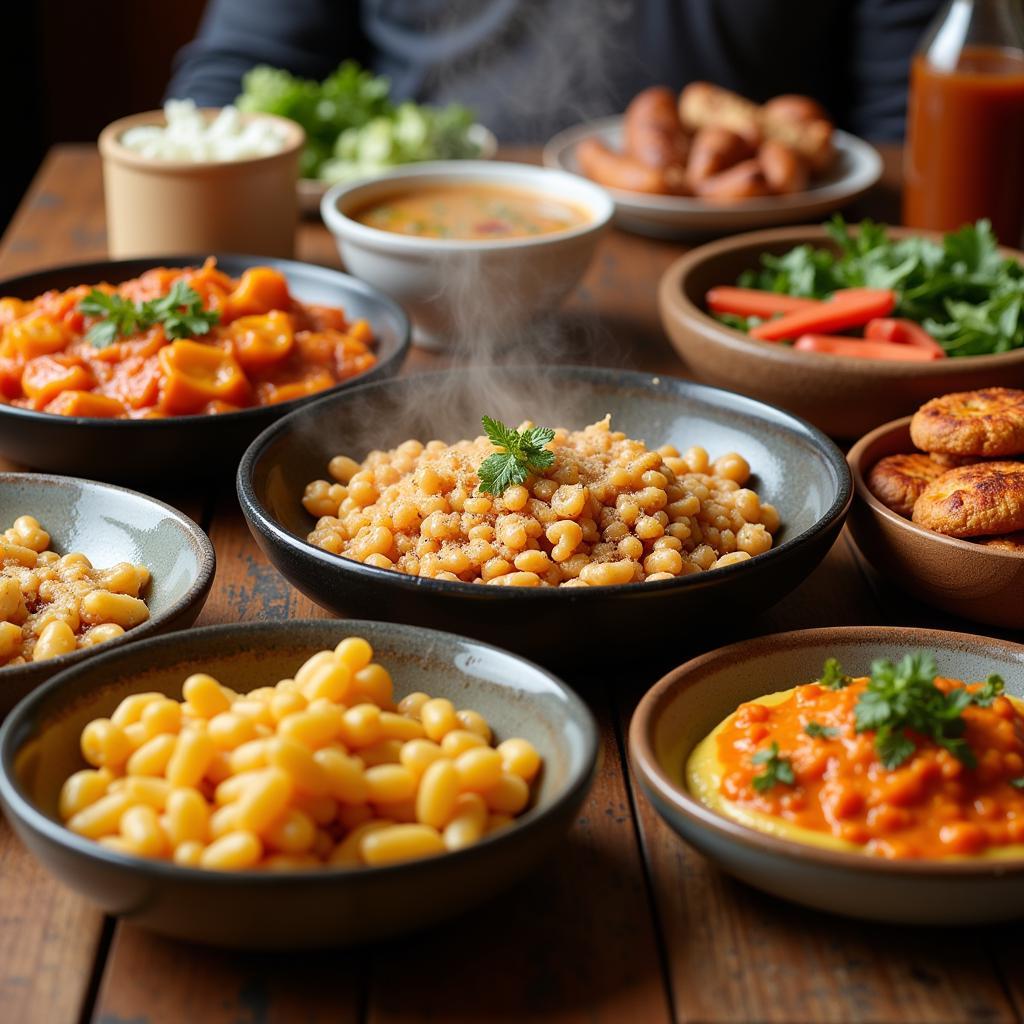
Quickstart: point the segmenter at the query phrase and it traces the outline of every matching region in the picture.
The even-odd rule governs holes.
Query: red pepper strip
[[[926,349],[935,353],[937,358],[946,358],[947,354],[940,344],[918,324],[912,320],[897,318],[878,318],[870,321],[865,328],[865,339],[905,344]]]
[[[783,314],[818,304],[817,300],[797,297],[756,289],[727,286],[717,286],[707,292],[706,301],[710,310],[717,313],[727,313],[745,317],[754,316],[764,319],[768,319],[777,314]]]
[[[875,317],[883,317],[892,312],[895,305],[895,293],[890,290],[876,290],[858,289],[851,292],[838,292],[829,300],[804,309],[797,310],[761,324],[750,331],[750,336],[761,340],[772,341],[798,337],[807,333],[831,333],[862,325]]]
[[[820,334],[803,334],[793,346],[795,350],[825,354],[877,360],[898,361],[932,361],[938,358],[933,352],[917,346]]]

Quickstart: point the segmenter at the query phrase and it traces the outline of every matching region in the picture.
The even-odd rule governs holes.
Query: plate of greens
[[[390,80],[347,60],[321,82],[294,76],[286,70],[263,65],[253,68],[243,77],[243,90],[235,102],[239,110],[277,114],[300,123],[307,139],[300,161],[299,195],[304,212],[315,212],[323,195],[332,184],[375,176],[403,163],[438,160],[493,158],[497,148],[496,138],[485,126],[476,123],[472,110],[460,104],[436,107],[392,100]]]

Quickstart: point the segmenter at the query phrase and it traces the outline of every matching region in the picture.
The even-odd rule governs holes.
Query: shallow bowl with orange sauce
[[[668,674],[645,695],[634,714],[629,733],[630,756],[645,793],[666,823],[701,854],[744,882],[793,902],[853,917],[898,923],[955,925],[1012,919],[1024,915],[1024,848],[1014,843],[995,855],[906,858],[875,856],[841,843],[808,841],[807,834],[784,828],[768,833],[713,809],[688,790],[685,767],[699,744],[741,704],[818,679],[825,659],[835,656],[851,676],[868,675],[872,661],[883,657],[895,661],[916,650],[933,653],[941,676],[970,681],[984,680],[994,672],[1004,677],[1007,695],[1024,699],[1024,646],[984,637],[936,630],[877,626],[805,630],[747,640],[695,658]]]
[[[246,393],[245,407],[232,411],[216,411],[227,407],[213,401],[197,413],[190,405],[168,408],[159,416],[101,418],[70,408],[63,413],[36,408],[18,392],[0,402],[0,455],[28,468],[109,481],[178,483],[195,477],[226,474],[228,479],[248,443],[270,423],[315,395],[395,375],[407,353],[411,338],[408,318],[396,303],[370,286],[338,271],[292,261],[253,256],[215,255],[220,272],[240,280],[249,268],[268,267],[284,275],[290,294],[302,304],[343,309],[347,322],[366,321],[372,334],[373,366],[323,389],[297,388],[263,396]],[[73,264],[0,281],[0,295],[24,300],[102,282],[115,285],[135,279],[156,267],[172,268],[201,267],[208,254]],[[56,401],[68,396],[92,399],[92,391],[65,391]],[[115,346],[96,354],[106,356]]]

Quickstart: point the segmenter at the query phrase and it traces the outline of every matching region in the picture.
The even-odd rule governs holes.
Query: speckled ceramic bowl
[[[910,439],[910,416],[876,428],[851,448],[848,456],[857,496],[850,517],[850,532],[866,559],[889,580],[926,603],[969,620],[1011,629],[1024,629],[1024,553],[1001,550],[944,535],[917,525],[883,505],[870,491],[865,481],[873,466],[884,456],[918,451]]]
[[[151,571],[151,583],[143,595],[150,609],[150,619],[100,647],[21,666],[0,668],[0,715],[5,714],[29,691],[54,674],[105,651],[160,633],[191,626],[201,611],[214,578],[215,554],[208,537],[191,519],[166,504],[136,492],[92,481],[24,473],[0,473],[0,532],[8,528],[19,515],[32,514],[51,535],[51,548],[59,553],[83,552],[98,568],[124,561],[145,565]]]
[[[64,416],[0,403],[0,454],[25,467],[56,473],[82,474],[90,478],[130,483],[149,481],[193,481],[196,477],[231,476],[244,449],[269,423],[311,399],[305,397],[267,406],[260,406],[214,415],[200,414],[147,419],[108,419]],[[271,266],[284,274],[294,295],[302,301],[342,307],[351,319],[366,319],[373,329],[378,362],[364,374],[333,386],[331,393],[397,373],[409,350],[412,335],[408,318],[398,305],[376,289],[334,269],[267,257],[217,254],[218,267],[236,278],[251,266]],[[200,265],[209,253],[124,260],[106,260],[51,268],[0,281],[0,295],[30,299],[50,289],[67,289],[82,283],[125,282],[156,266],[182,267]]]
[[[578,668],[584,660],[605,667],[610,659],[630,659],[637,644],[661,645],[677,630],[767,607],[798,585],[824,557],[841,529],[852,495],[847,464],[838,449],[821,433],[786,413],[734,394],[675,379],[605,369],[551,366],[544,369],[484,369],[417,375],[318,401],[267,430],[248,450],[239,468],[238,487],[242,508],[257,542],[286,578],[315,601],[340,614],[361,614],[459,631],[510,648],[546,664]],[[370,449],[389,449],[409,438],[455,440],[479,435],[482,412],[515,424],[529,417],[537,423],[579,429],[610,414],[612,427],[653,447],[702,445],[713,455],[741,452],[754,469],[753,488],[780,511],[783,527],[772,550],[751,560],[711,571],[663,581],[585,588],[497,587],[416,577],[340,558],[305,541],[315,522],[300,503],[307,482],[326,476],[327,462],[338,452],[362,459]]]
[[[659,305],[662,322],[675,349],[696,378],[710,384],[729,387],[796,413],[835,438],[854,439],[890,419],[910,413],[934,396],[992,385],[1024,386],[1024,348],[1001,354],[943,359],[930,362],[887,362],[796,351],[790,346],[759,341],[724,325],[706,312],[705,295],[712,286],[734,284],[742,271],[759,268],[762,252],[780,254],[802,244],[835,249],[823,227],[806,226],[748,233],[708,244],[686,254],[666,269],[659,286]],[[902,228],[889,228],[890,237],[923,236],[937,238],[936,233]],[[1005,254],[1024,262],[1024,253],[1004,249]]]
[[[825,659],[834,655],[851,675],[867,674],[874,658],[897,659],[912,651],[933,651],[940,673],[977,681],[996,671],[1004,677],[1008,692],[1024,699],[1024,647],[1002,641],[960,633],[899,627],[838,627],[791,632],[737,643],[693,659],[666,675],[642,698],[629,727],[630,758],[645,793],[667,824],[690,844],[729,873],[762,890],[805,905],[850,916],[896,923],[955,925],[1010,919],[1024,915],[1024,859],[924,860],[893,861],[861,854],[825,850],[761,833],[714,812],[687,792],[683,783],[684,766],[695,745],[742,702],[818,678]]]
[[[597,730],[590,712],[568,687],[547,672],[504,651],[444,633],[376,622],[319,620],[215,626],[148,641],[102,655],[59,676],[16,708],[0,731],[0,800],[18,836],[52,873],[111,914],[174,937],[223,946],[284,949],[365,942],[426,926],[482,901],[548,857],[573,822],[589,788],[597,760]],[[212,872],[116,854],[67,830],[55,820],[56,801],[63,778],[84,765],[77,747],[81,727],[95,716],[108,715],[127,694],[157,690],[180,699],[182,680],[203,669],[237,690],[247,690],[291,676],[304,659],[352,634],[366,637],[394,677],[396,695],[421,690],[484,713],[499,740],[515,735],[531,739],[545,761],[530,808],[511,826],[462,851],[425,860],[375,868],[313,870],[297,872]]]

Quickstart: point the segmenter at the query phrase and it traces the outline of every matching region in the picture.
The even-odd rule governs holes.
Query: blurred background
[[[57,141],[94,143],[102,127],[126,113],[160,107],[176,51],[194,37],[206,0],[175,0],[171,3],[156,3],[151,0],[89,0],[84,4],[65,0],[12,0],[4,5],[5,36],[11,41],[0,64],[0,81],[8,129],[0,169],[0,232],[4,229],[49,146]]]

